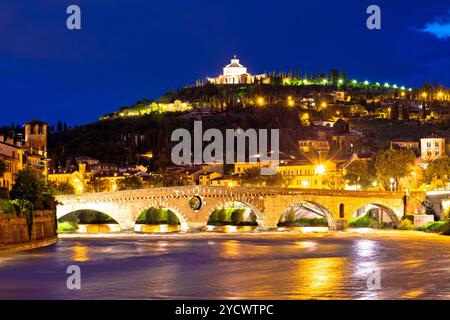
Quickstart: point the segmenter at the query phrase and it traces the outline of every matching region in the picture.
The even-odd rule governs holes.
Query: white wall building
[[[227,65],[223,68],[223,74],[218,77],[214,78],[208,78],[208,82],[215,84],[248,84],[253,83],[256,81],[263,81],[268,80],[267,75],[265,74],[256,75],[252,75],[247,72],[247,68],[241,64],[235,55],[233,59],[231,59],[231,63]]]
[[[420,140],[421,142],[421,158],[425,161],[430,161],[446,156],[446,151],[445,138],[435,137],[436,136],[432,136],[430,137],[424,138]]]

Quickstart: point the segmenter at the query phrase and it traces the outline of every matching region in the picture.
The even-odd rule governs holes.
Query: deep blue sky
[[[348,74],[359,80],[386,81],[407,86],[421,86],[424,81],[437,81],[450,85],[450,7],[448,0],[419,1],[415,0],[310,0],[269,1],[265,0],[193,0],[160,1],[140,0],[117,1],[111,0],[1,0],[0,5],[0,124],[21,123],[34,118],[54,123],[60,119],[71,125],[95,121],[100,115],[114,111],[121,105],[129,105],[142,98],[157,98],[170,88],[177,88],[206,76],[216,76],[235,52],[251,73],[259,73],[269,70],[288,70],[292,68],[315,73],[336,68],[346,70]],[[80,5],[82,13],[82,30],[70,32],[66,27],[66,7],[71,4]],[[366,8],[371,4],[380,5],[382,12],[382,31],[369,31],[366,27]]]

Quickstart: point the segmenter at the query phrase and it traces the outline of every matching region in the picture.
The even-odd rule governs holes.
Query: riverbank
[[[5,252],[27,250],[33,249],[50,245],[55,243],[58,239],[58,235],[56,231],[56,215],[55,211],[49,210],[37,210],[33,212],[32,217],[18,216],[14,213],[0,213],[0,252]]]
[[[54,238],[42,240],[36,240],[23,243],[9,244],[5,245],[5,244],[0,245],[0,254],[7,253],[22,251],[36,249],[41,248],[55,244],[59,239],[58,237],[54,237]]]

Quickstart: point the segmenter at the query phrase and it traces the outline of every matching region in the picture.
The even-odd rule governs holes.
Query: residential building
[[[395,139],[391,141],[391,148],[397,147],[398,148],[410,149],[418,152],[419,150],[419,142],[414,140],[408,139]]]
[[[431,161],[446,156],[446,147],[445,138],[439,137],[432,135],[432,136],[420,139],[421,151],[421,156],[422,160],[427,161]]]

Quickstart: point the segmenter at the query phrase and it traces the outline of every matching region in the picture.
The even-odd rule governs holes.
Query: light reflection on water
[[[429,235],[419,236],[392,231],[388,233],[375,233],[368,235],[332,232],[326,235],[310,235],[286,233],[264,233],[224,234],[218,233],[151,235],[104,235],[66,236],[54,246],[36,250],[0,256],[0,298],[17,299],[81,299],[119,298],[164,299],[335,299],[343,298],[360,299],[384,299],[439,298],[450,299],[450,238]],[[66,289],[66,267],[72,264],[80,265],[82,272],[82,291],[71,291]],[[367,286],[367,276],[376,268],[381,269],[381,290],[370,290]]]

